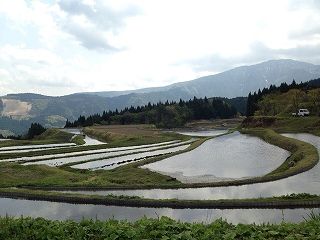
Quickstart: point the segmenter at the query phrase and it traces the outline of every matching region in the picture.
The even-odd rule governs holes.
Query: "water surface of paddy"
[[[210,130],[194,131],[181,130],[183,131],[178,131],[176,132],[183,135],[194,136],[200,136],[205,137],[216,136],[220,135],[225,134],[229,131],[227,130],[219,130],[214,129]]]
[[[161,189],[139,190],[128,190],[106,191],[76,191],[79,193],[97,195],[106,195],[110,194],[117,195],[121,195],[138,196],[146,198],[161,199],[170,199],[174,198],[181,199],[188,199],[192,200],[201,199],[203,200],[208,199],[238,199],[251,198],[268,197],[285,195],[295,193],[307,193],[320,195],[320,163],[309,171],[287,178],[271,182],[253,184],[238,186],[207,188],[172,189]],[[314,145],[318,150],[320,155],[320,137],[309,134],[283,134],[283,135],[307,142]]]
[[[9,216],[19,217],[23,216],[38,217],[55,220],[74,220],[79,221],[83,219],[98,219],[103,220],[108,219],[127,220],[132,221],[137,220],[143,217],[156,218],[163,216],[167,216],[173,219],[185,222],[200,222],[209,223],[220,218],[224,219],[234,224],[241,223],[279,223],[284,220],[288,222],[300,222],[307,218],[312,209],[286,209],[282,210],[276,209],[233,209],[229,210],[209,209],[180,209],[158,208],[142,208],[124,207],[82,204],[75,204],[61,203],[42,201],[36,201],[4,198],[0,198],[0,215],[4,217]],[[320,213],[320,209],[314,209],[314,213]]]
[[[75,165],[71,166],[72,168],[83,169],[99,170],[103,169],[105,170],[112,169],[118,167],[120,163],[125,164],[130,163],[130,161],[137,160],[141,160],[148,157],[158,156],[159,155],[177,152],[180,151],[187,149],[190,145],[191,144],[188,144],[184,145],[175,147],[171,147],[164,149],[139,153],[122,156],[106,159],[93,161],[85,163]]]
[[[207,141],[194,150],[143,166],[145,168],[167,175],[174,177],[183,182],[206,182],[219,181],[265,175],[278,167],[290,156],[289,152],[278,147],[267,143],[256,137],[242,134],[236,132],[231,134],[214,138]]]

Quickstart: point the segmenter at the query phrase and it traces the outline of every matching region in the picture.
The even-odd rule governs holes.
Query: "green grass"
[[[256,116],[252,117],[249,117],[244,120],[241,127],[250,128],[268,128],[272,129],[277,132],[284,133],[310,133],[315,135],[320,136],[320,117],[311,116],[309,117],[284,117],[262,116]]]
[[[4,141],[0,142],[0,147],[18,146],[33,145],[53,144],[64,143],[69,143],[73,135],[73,134],[62,131],[58,129],[49,129],[45,131],[45,132],[31,140],[16,140]]]
[[[108,171],[102,170],[95,171],[74,169],[69,167],[64,167],[56,168],[43,165],[30,165],[24,166],[17,163],[4,162],[0,164],[0,187],[17,186],[40,186],[44,187],[69,186],[73,187],[78,186],[78,187],[85,186],[89,187],[94,186],[106,187],[107,186],[114,187],[126,185],[130,186],[134,185],[142,187],[147,186],[161,185],[170,186],[179,184],[179,182],[172,178],[144,169],[137,167],[138,162],[136,163],[128,164]],[[191,146],[185,151],[193,149],[201,144],[206,139],[199,139],[191,144]],[[161,156],[163,158],[171,156],[178,153],[174,153]]]
[[[166,217],[162,217],[158,219],[153,219],[143,218],[135,222],[112,220],[103,221],[95,220],[83,220],[80,222],[68,221],[58,221],[46,220],[42,218],[18,218],[2,217],[0,220],[0,239],[12,240],[41,239],[81,240],[124,239],[160,239],[164,240],[169,239],[190,239],[217,240],[226,239],[230,240],[235,239],[239,240],[246,239],[319,239],[320,223],[320,219],[312,219],[299,223],[263,224],[259,225],[255,224],[243,224],[233,225],[221,219],[214,221],[210,224],[198,223],[185,223],[173,220]]]
[[[154,172],[147,169],[139,168],[139,166],[161,160],[180,153],[189,151],[197,147],[209,138],[202,138],[197,141],[192,143],[188,149],[174,153],[150,158],[140,161],[131,163],[108,171],[104,170],[94,171],[75,169],[65,166],[57,168],[35,165],[24,166],[14,163],[4,163],[0,164],[0,186],[4,187],[13,186],[19,186],[38,187],[52,189],[67,187],[74,188],[95,188],[114,189],[127,188],[132,189],[155,188],[186,188],[209,187],[240,185],[261,182],[272,181],[290,176],[307,170],[313,167],[318,161],[318,154],[316,149],[310,144],[282,136],[269,129],[257,129],[244,130],[246,133],[253,134],[261,138],[270,143],[286,149],[292,153],[290,157],[276,170],[264,176],[247,179],[243,179],[220,182],[206,183],[194,183],[184,184],[171,177]],[[290,161],[295,163],[293,167],[289,167]]]
[[[73,137],[71,141],[72,142],[78,145],[82,145],[85,144],[84,137],[82,135],[78,135],[74,137]]]
[[[56,191],[33,190],[18,188],[20,189],[4,188],[0,188],[0,196],[4,197],[24,199],[60,202],[80,204],[87,204],[120,206],[137,207],[176,208],[181,209],[185,208],[198,209],[223,209],[236,208],[240,209],[247,208],[303,208],[319,207],[320,203],[320,196],[307,194],[293,194],[284,196],[263,198],[241,199],[229,199],[207,200],[195,200],[173,199],[151,199],[134,196],[129,196],[123,195],[117,196],[112,194],[103,196],[99,195],[91,195],[76,193],[68,193]]]
[[[319,158],[317,149],[313,146],[311,144],[294,139],[285,137],[278,134],[272,130],[268,129],[258,128],[253,129],[249,129],[241,130],[242,132],[260,137],[265,141],[280,147],[287,150],[291,152],[291,156],[279,167],[267,175],[268,177],[272,177],[289,176],[300,173],[304,171],[308,170],[315,166],[318,162]],[[291,164],[295,164],[294,165],[290,167]]]
[[[164,132],[157,129],[152,125],[113,125],[109,126],[97,125],[98,126],[87,127],[83,129],[83,132],[89,136],[90,136],[104,142],[107,142],[109,147],[122,147],[140,145],[151,144],[175,140],[181,140],[183,141],[188,140],[192,137],[170,132]]]

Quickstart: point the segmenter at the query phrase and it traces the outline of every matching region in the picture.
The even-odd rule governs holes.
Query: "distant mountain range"
[[[66,119],[74,120],[80,115],[88,115],[108,110],[122,109],[131,105],[135,106],[144,105],[150,102],[154,103],[160,101],[175,101],[181,99],[187,100],[194,97],[225,97],[229,98],[244,97],[250,92],[270,86],[272,84],[278,85],[283,82],[291,83],[294,78],[298,82],[303,82],[320,77],[320,66],[288,59],[272,60],[253,65],[239,67],[217,74],[203,77],[189,81],[177,83],[163,87],[149,88],[126,91],[115,91],[97,92],[79,93],[58,97],[52,97],[36,94],[29,93],[17,94],[10,94],[0,98],[0,110],[1,114],[0,121],[0,129],[4,129],[9,130],[14,133],[21,133],[21,127],[14,126],[24,126],[25,122],[37,121],[48,126],[61,126],[65,123]],[[244,99],[238,98],[239,102]]]

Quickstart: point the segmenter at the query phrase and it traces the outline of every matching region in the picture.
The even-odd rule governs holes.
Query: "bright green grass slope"
[[[320,220],[319,216],[311,215],[310,220],[298,224],[286,223],[275,225],[264,224],[260,225],[252,224],[242,224],[234,225],[222,220],[217,220],[209,224],[199,223],[184,223],[172,220],[166,217],[162,217],[159,219],[151,219],[143,218],[135,222],[121,221],[114,220],[102,221],[84,220],[78,223],[73,221],[52,221],[39,218],[35,219],[27,218],[20,218],[16,219],[5,217],[0,219],[0,239],[7,240],[13,239],[18,240],[35,239],[57,239],[80,240],[84,239],[88,240],[117,239],[135,239],[139,240],[144,239],[205,239],[210,240],[233,239],[319,239],[320,229]]]

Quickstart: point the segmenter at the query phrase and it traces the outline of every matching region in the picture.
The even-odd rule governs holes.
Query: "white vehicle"
[[[309,116],[310,114],[309,110],[307,109],[299,109],[297,113],[292,113],[292,116]]]

